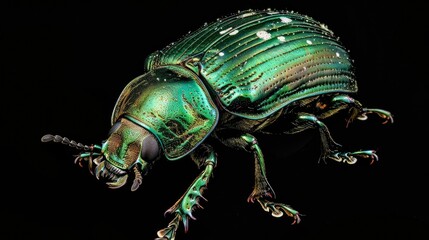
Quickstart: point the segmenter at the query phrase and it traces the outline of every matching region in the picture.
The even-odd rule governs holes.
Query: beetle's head
[[[134,181],[131,188],[133,192],[135,190],[140,186],[143,177],[151,167],[154,161],[158,159],[160,155],[160,149],[157,141],[154,135],[142,127],[122,117],[118,122],[113,125],[109,133],[109,137],[102,145],[101,150],[102,154],[96,167],[94,172],[97,178],[103,178],[107,180],[107,184],[112,188],[118,188],[123,186],[126,182],[129,175],[134,175]]]
[[[42,137],[42,142],[54,141],[63,143],[76,148],[86,150],[77,156],[76,161],[82,167],[82,162],[87,161],[90,171],[95,175],[97,179],[104,181],[111,188],[119,188],[125,185],[130,176],[134,178],[131,190],[136,191],[142,182],[142,177],[146,174],[153,164],[160,157],[160,148],[156,137],[151,133],[142,127],[124,118],[122,118],[112,126],[107,139],[101,146],[95,145],[87,146],[56,135],[46,135]]]

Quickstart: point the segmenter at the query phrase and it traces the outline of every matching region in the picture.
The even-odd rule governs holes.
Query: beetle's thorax
[[[133,79],[123,90],[116,103],[112,116],[112,123],[117,122],[117,119],[124,117],[141,127],[151,132],[158,139],[163,150],[164,155],[170,160],[174,160],[179,159],[188,154],[200,144],[212,131],[217,124],[218,116],[218,112],[217,108],[204,84],[196,74],[182,66],[176,66],[172,65],[159,67]]]

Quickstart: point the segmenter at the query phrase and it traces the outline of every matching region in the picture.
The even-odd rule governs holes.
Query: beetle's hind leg
[[[347,126],[356,119],[364,121],[368,118],[368,114],[377,114],[380,118],[384,119],[383,124],[385,124],[389,122],[393,123],[393,118],[392,114],[388,111],[382,109],[374,108],[364,108],[360,102],[347,95],[337,95],[332,98],[326,105],[318,103],[318,108],[324,111],[317,117],[324,118],[328,117],[337,112],[343,109],[348,109],[350,114],[347,122]],[[326,109],[322,109],[326,106]]]
[[[232,136],[225,138],[216,137],[227,146],[236,148],[250,152],[254,153],[255,167],[255,184],[253,190],[247,200],[252,203],[256,201],[260,203],[261,207],[267,212],[269,212],[275,217],[280,217],[285,214],[293,218],[294,220],[292,224],[300,222],[300,218],[301,214],[290,206],[286,204],[273,202],[268,199],[275,199],[275,194],[267,179],[266,174],[264,157],[255,137],[251,135],[246,133],[241,135]]]
[[[351,164],[356,163],[357,159],[356,157],[370,158],[372,161],[379,160],[374,150],[366,150],[350,152],[341,151],[341,145],[334,141],[327,126],[322,122],[315,116],[311,114],[305,113],[298,113],[297,118],[293,123],[294,127],[286,132],[285,133],[289,134],[293,134],[304,130],[312,128],[316,128],[319,130],[321,139],[321,155],[320,159],[324,161],[328,158],[340,162],[345,162]]]
[[[191,156],[194,161],[200,167],[204,167],[203,171],[199,175],[193,182],[179,200],[171,207],[165,213],[174,213],[175,215],[174,219],[169,224],[166,228],[162,229],[157,232],[158,240],[174,240],[176,233],[181,221],[184,224],[185,233],[188,229],[189,223],[189,219],[196,219],[191,212],[197,207],[201,207],[199,200],[200,198],[205,199],[202,195],[203,190],[206,188],[209,180],[212,176],[214,167],[216,166],[216,156],[212,148],[208,145],[203,144],[198,147]]]

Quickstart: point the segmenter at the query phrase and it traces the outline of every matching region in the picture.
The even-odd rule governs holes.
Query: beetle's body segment
[[[308,17],[293,13],[261,11],[236,14],[208,25],[160,51],[154,53],[147,60],[147,66],[148,70],[164,65],[177,64],[198,65],[198,68],[191,68],[202,77],[226,110],[234,114],[245,118],[258,119],[266,117],[290,103],[299,99],[331,92],[341,92],[348,93],[357,91],[357,87],[350,58],[346,50],[326,26]]]
[[[86,160],[90,169],[98,179],[104,179],[110,188],[124,187],[129,176],[133,176],[132,192],[139,187],[144,176],[156,160],[163,156],[169,160],[181,159],[188,155],[202,170],[182,196],[168,211],[176,216],[165,229],[158,231],[158,239],[173,239],[181,222],[187,231],[189,219],[194,219],[192,213],[195,207],[200,206],[199,201],[217,163],[215,151],[205,140],[212,137],[229,147],[241,149],[253,154],[255,162],[255,185],[248,199],[249,202],[258,202],[264,210],[279,218],[283,213],[293,218],[295,223],[300,222],[300,214],[288,205],[272,201],[276,196],[267,179],[263,151],[252,133],[268,133],[293,134],[309,129],[318,129],[321,137],[321,160],[330,159],[351,164],[355,163],[358,157],[378,159],[374,150],[342,151],[341,146],[333,140],[327,126],[321,121],[342,110],[347,110],[350,115],[347,124],[356,119],[366,121],[368,113],[374,113],[387,121],[393,122],[392,116],[387,110],[363,107],[361,103],[350,96],[358,91],[353,67],[348,52],[326,26],[306,16],[290,12],[277,12],[269,10],[256,11],[250,10],[229,16],[202,27],[163,49],[152,54],[146,59],[145,66],[147,72],[127,84],[118,99],[111,117],[112,126],[107,140],[101,145],[84,145],[59,136],[46,135],[41,138],[43,142],[51,141],[60,142],[84,151],[75,159],[80,163]],[[274,123],[278,123],[275,129],[270,128]]]

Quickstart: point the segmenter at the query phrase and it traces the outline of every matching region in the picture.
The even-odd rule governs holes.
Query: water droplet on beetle
[[[285,42],[286,40],[284,36],[278,36],[277,39],[282,42]]]
[[[232,27],[228,27],[230,28],[223,30],[218,33],[222,35],[224,34],[232,29]]]
[[[271,15],[272,15],[280,13],[278,11],[274,11],[268,10],[271,11],[266,14]]]
[[[219,56],[224,56],[224,52],[219,52]]]
[[[284,23],[288,23],[292,22],[292,19],[285,17],[280,17],[281,22]]]
[[[240,30],[235,30],[231,32],[230,31],[229,35],[236,35],[239,31]]]
[[[256,34],[258,37],[264,40],[267,40],[271,38],[271,34],[266,31],[262,30],[263,31],[258,31]]]
[[[243,18],[254,15],[256,13],[254,12],[248,12],[241,15],[242,19]]]
[[[311,45],[312,44],[314,43],[310,40],[306,40],[307,44]]]
[[[339,57],[340,57],[340,53],[338,52],[336,52],[336,56]]]

